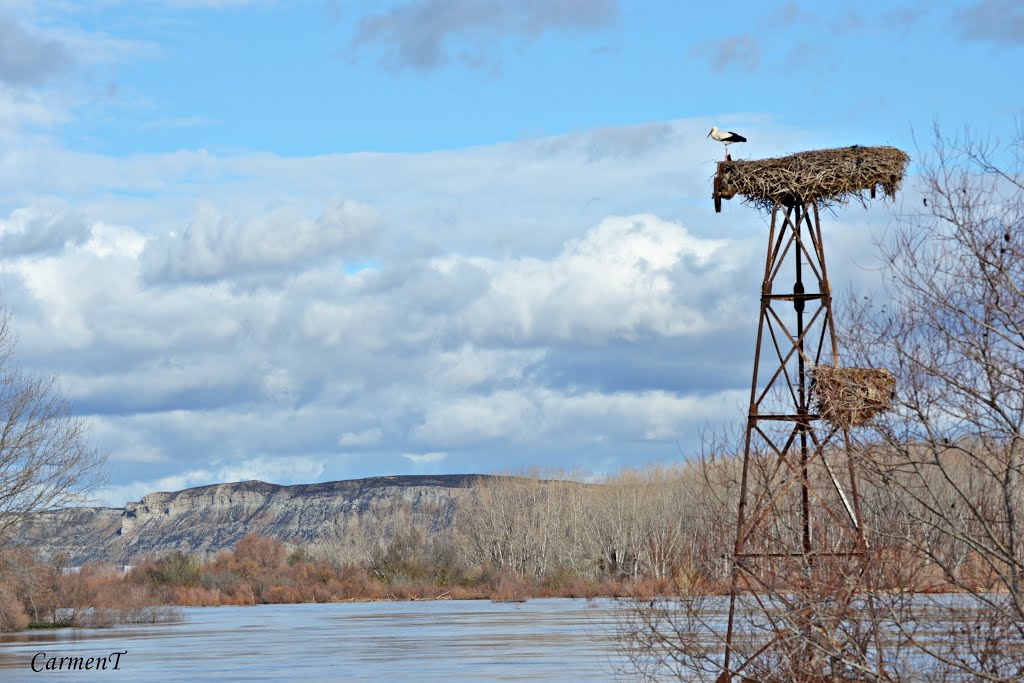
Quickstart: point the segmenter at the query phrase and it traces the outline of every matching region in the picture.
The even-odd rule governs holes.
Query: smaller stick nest
[[[826,203],[847,201],[852,197],[865,201],[865,191],[874,199],[879,191],[884,197],[893,198],[901,185],[910,157],[898,148],[883,146],[863,146],[855,145],[850,147],[808,151],[784,157],[756,160],[729,160],[719,163],[714,185],[717,198],[730,199],[738,194],[744,197],[745,201],[769,210],[777,203],[788,206],[803,202]]]
[[[873,368],[849,368],[820,365],[811,370],[812,383],[811,390],[815,400],[815,406],[821,418],[834,426],[845,428],[860,426],[868,422],[875,416],[890,409],[897,381],[889,370]]]

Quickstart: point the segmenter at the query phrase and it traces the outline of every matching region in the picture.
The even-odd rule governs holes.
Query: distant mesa
[[[124,508],[96,507],[71,508],[35,515],[17,531],[16,542],[32,545],[46,560],[66,553],[69,565],[102,562],[120,565],[135,565],[143,556],[176,551],[208,556],[229,548],[249,533],[280,538],[291,543],[307,543],[356,537],[371,518],[377,523],[401,516],[435,530],[451,526],[459,500],[468,494],[475,482],[493,475],[455,474],[451,475],[398,475],[300,485],[283,486],[255,480],[202,486],[179,491],[150,493],[137,502],[128,502]]]

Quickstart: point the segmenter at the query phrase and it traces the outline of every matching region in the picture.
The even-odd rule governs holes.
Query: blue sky
[[[292,483],[398,473],[509,471],[532,465],[606,472],[625,465],[676,459],[695,447],[702,427],[735,423],[743,411],[753,344],[764,218],[734,201],[715,216],[708,195],[720,146],[704,137],[712,124],[747,135],[735,156],[754,158],[828,146],[889,143],[916,155],[915,137],[926,142],[933,126],[1007,136],[1022,113],[1019,66],[1024,62],[1024,7],[1008,0],[943,3],[688,3],[629,0],[391,0],[292,2],[225,0],[50,2],[0,0],[0,294],[19,335],[18,361],[35,372],[55,373],[111,462],[111,482],[98,499],[118,504],[148,492],[250,477]],[[875,285],[873,240],[915,200],[914,168],[897,203],[841,208],[829,220],[830,271],[837,289],[857,292]]]

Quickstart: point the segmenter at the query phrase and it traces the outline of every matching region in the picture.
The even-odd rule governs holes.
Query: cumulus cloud
[[[673,136],[678,133],[670,123],[659,122],[625,127],[606,127],[591,132],[589,142],[588,157],[591,162],[606,159],[622,159],[646,155],[671,145]]]
[[[701,335],[734,323],[737,298],[733,280],[746,268],[753,251],[734,240],[698,238],[679,225],[650,215],[608,218],[578,238],[567,241],[557,253],[548,258],[526,257],[501,259],[464,255],[435,257],[400,266],[362,271],[354,276],[335,278],[330,288],[304,294],[305,301],[295,307],[296,329],[305,341],[349,358],[373,358],[377,367],[388,354],[408,359],[430,352],[428,379],[437,386],[465,390],[523,381],[529,369],[544,360],[546,347],[587,348],[605,345],[614,340],[645,341]]]
[[[253,357],[217,358],[210,354],[193,354],[186,358],[164,359],[149,358],[120,372],[106,371],[98,378],[86,369],[66,371],[62,374],[62,382],[66,390],[74,396],[79,407],[95,414],[116,414],[180,410],[210,410],[229,405],[239,405],[259,397],[276,404],[282,398],[272,391],[267,391],[267,384],[278,380],[273,372],[262,376],[253,365]],[[147,377],[145,382],[139,383],[139,375]],[[290,393],[286,402],[291,403]],[[288,390],[294,390],[289,383]]]
[[[150,283],[177,281],[209,281],[257,272],[281,270],[299,270],[325,259],[343,257],[348,250],[358,251],[371,237],[377,218],[375,211],[367,206],[349,200],[328,205],[316,220],[308,220],[289,210],[274,211],[250,222],[240,223],[222,215],[216,208],[208,204],[199,207],[191,222],[181,233],[162,236],[148,244],[143,254],[143,278]]]
[[[447,457],[447,453],[443,452],[428,452],[426,453],[404,453],[402,457],[417,465],[433,464],[441,462]]]
[[[378,427],[357,431],[348,431],[343,433],[338,439],[338,445],[343,448],[372,445],[380,442],[383,436],[383,431]]]
[[[545,358],[545,352],[540,349],[505,349],[481,348],[469,343],[463,343],[459,348],[441,351],[435,358],[430,379],[439,385],[455,390],[464,390],[519,382],[526,379],[526,370]]]
[[[15,257],[27,255],[53,254],[64,249],[66,245],[76,245],[84,243],[91,236],[91,227],[83,215],[62,203],[52,202],[31,205],[14,210],[6,219],[0,218],[0,257]]]
[[[111,486],[97,492],[94,496],[98,504],[122,508],[126,502],[138,501],[146,494],[157,492],[168,492],[205,485],[241,481],[256,480],[285,485],[317,481],[325,468],[322,460],[300,456],[287,458],[272,458],[260,457],[248,459],[236,463],[215,465],[211,468],[190,469],[171,475],[149,480],[138,480],[125,484]]]
[[[431,70],[456,60],[467,66],[479,66],[492,61],[494,46],[509,38],[532,41],[549,31],[590,31],[610,25],[618,15],[617,0],[521,0],[514,2],[499,0],[411,0],[393,6],[386,11],[365,16],[360,22],[356,33],[351,42],[350,51],[355,54],[368,47],[379,47],[383,50],[382,64],[393,69],[409,68]]]
[[[57,371],[78,412],[96,419],[95,442],[116,464],[116,504],[154,490],[205,484],[230,477],[306,481],[407,472],[515,470],[527,464],[608,467],[678,456],[677,441],[688,445],[702,422],[739,415],[749,372],[764,227],[754,211],[736,211],[726,220],[712,220],[706,167],[678,162],[700,155],[709,123],[702,120],[598,130],[452,152],[385,155],[330,155],[307,159],[191,153],[122,160],[64,153],[40,162],[54,170],[30,190],[60,195],[54,188],[74,187],[76,210],[89,219],[90,232],[0,263],[0,283],[17,322],[20,361],[43,372]],[[304,462],[323,463],[277,474],[235,464]],[[41,215],[58,215],[64,205],[35,201],[23,202]],[[357,201],[330,201],[340,187]],[[785,146],[786,132],[763,136]],[[829,227],[834,244],[841,237],[840,225]],[[677,220],[678,206],[697,206]]]
[[[717,325],[715,310],[705,310],[707,292],[722,293],[722,281],[745,262],[746,252],[731,247],[727,240],[697,238],[680,226],[649,215],[607,218],[583,237],[567,243],[560,254],[552,260],[524,259],[502,262],[474,259],[474,263],[490,275],[488,292],[473,303],[465,316],[471,337],[484,342],[529,345],[569,342],[587,345],[606,343],[611,338],[634,339],[643,335],[679,336],[705,333]],[[451,259],[440,263],[447,267]]]
[[[46,127],[67,121],[69,116],[65,106],[54,103],[51,95],[37,92],[0,87],[0,139],[7,143],[0,151],[0,179],[9,180],[3,176],[17,177],[19,169],[24,172],[27,166],[35,163],[35,159],[19,150],[9,148],[22,141],[16,133],[25,126],[36,127]],[[5,189],[13,186],[13,182],[5,182]],[[14,182],[24,181],[23,177]]]
[[[147,357],[155,369],[168,363],[167,351],[173,349],[179,357],[193,353],[197,349],[225,344],[240,334],[248,316],[255,315],[247,298],[234,298],[226,286],[209,285],[150,291],[140,288],[140,258],[145,238],[133,229],[97,223],[91,240],[52,256],[33,254],[5,266],[25,296],[15,311],[19,316],[19,335],[26,348],[21,353],[47,355],[63,349],[68,355],[60,359],[60,367],[68,374],[80,368],[85,375],[102,374],[105,381],[123,374],[125,382],[132,382],[132,368],[124,365]],[[156,388],[125,392],[122,402],[136,396],[147,396]],[[121,371],[108,372],[118,366]]]
[[[63,43],[53,38],[46,37],[27,29],[6,14],[0,13],[0,82],[15,86],[38,85],[70,69],[75,64],[71,54]]]
[[[588,434],[590,438],[613,438],[617,440],[676,440],[683,434],[685,426],[720,418],[735,411],[745,397],[742,390],[720,392],[715,394],[680,394],[662,391],[602,393],[598,392],[562,392],[540,387],[524,390],[506,390],[432,406],[413,432],[414,437],[428,442],[452,447],[470,443],[501,441],[532,443],[542,436],[555,439]]]

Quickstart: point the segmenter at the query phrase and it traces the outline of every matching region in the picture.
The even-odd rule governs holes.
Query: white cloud
[[[0,252],[8,257],[35,254],[50,254],[61,251],[66,245],[76,245],[84,243],[91,236],[91,228],[86,218],[63,203],[53,201],[40,204],[36,204],[14,210],[6,219],[0,218]]]
[[[298,387],[295,379],[287,368],[280,367],[268,367],[265,371],[261,380],[261,385],[264,395],[269,399],[276,402],[290,403],[294,401]]]
[[[735,414],[747,394],[738,389],[707,395],[693,393],[677,394],[660,391],[599,393],[595,391],[565,392],[540,387],[524,388],[515,390],[499,391],[483,396],[475,396],[433,406],[413,432],[414,437],[424,442],[451,446],[491,441],[508,441],[522,444],[585,434],[587,439],[674,441],[683,437],[688,427],[707,421],[716,421]]]
[[[426,466],[464,471],[516,470],[525,465],[621,464],[677,455],[676,441],[691,442],[701,422],[739,415],[756,317],[764,225],[754,211],[740,210],[712,219],[704,166],[680,167],[679,158],[694,158],[707,126],[701,121],[592,132],[453,152],[351,155],[288,159],[267,155],[225,157],[199,152],[119,158],[68,153],[44,144],[18,169],[15,150],[0,147],[0,182],[11,179],[7,223],[32,215],[38,224],[59,226],[61,212],[86,217],[87,235],[53,228],[44,251],[0,256],[0,276],[21,342],[18,358],[42,373],[57,371],[78,411],[96,416],[95,442],[117,464],[108,497],[136,498],[152,489],[199,485],[230,477],[304,481],[423,470]],[[736,354],[738,328],[749,334],[750,346]],[[271,469],[267,463],[292,463],[293,469]],[[353,260],[370,267],[345,271]]]
[[[100,258],[123,256],[133,260],[138,258],[145,246],[146,239],[134,230],[101,223],[93,223],[90,240],[85,244],[85,250]]]
[[[30,91],[23,91],[6,88],[0,83],[0,139],[7,143],[8,149],[0,153],[0,162],[6,162],[12,165],[16,163],[34,163],[34,159],[22,149],[17,149],[15,145],[24,143],[19,134],[24,127],[41,128],[49,127],[68,121],[71,117],[66,107],[55,101],[53,95]]]
[[[118,96],[116,83],[110,80],[111,65],[152,57],[158,53],[158,47],[151,43],[121,38],[106,32],[89,32],[59,16],[71,7],[52,8],[53,3],[13,3],[9,0],[0,7],[0,138],[4,148],[0,155],[0,177],[9,162],[22,169],[27,186],[32,186],[27,176],[38,161],[37,151],[53,145],[53,139],[47,136],[65,124],[74,122],[98,102],[136,105]],[[55,167],[38,169],[46,175],[51,175]]]
[[[715,309],[705,310],[707,292],[723,292],[721,284],[747,264],[748,250],[727,240],[696,238],[684,228],[650,215],[608,218],[582,238],[568,242],[558,256],[551,260],[529,259],[501,262],[478,259],[473,261],[492,276],[488,293],[473,303],[466,320],[474,338],[524,344],[570,341],[587,345],[605,342],[611,337],[633,339],[642,334],[675,336],[707,333],[723,321],[715,319]]]
[[[443,452],[429,452],[425,453],[404,453],[402,457],[416,465],[420,465],[438,463],[442,461],[447,457],[447,453]]]
[[[52,37],[41,34],[24,26],[5,13],[0,12],[0,84],[7,83],[17,86],[40,84],[73,67],[74,60],[66,45]]]
[[[322,460],[306,457],[273,458],[258,457],[231,464],[226,464],[210,468],[192,469],[151,480],[138,480],[125,484],[111,486],[95,493],[96,504],[122,508],[126,502],[138,501],[147,493],[176,491],[186,488],[229,482],[257,480],[284,485],[316,481],[324,471],[324,464]]]
[[[324,471],[324,463],[322,459],[307,457],[298,457],[276,458],[260,457],[233,464],[227,464],[218,470],[216,477],[222,481],[234,481],[257,480],[283,484],[302,483],[317,480]]]
[[[380,442],[383,436],[383,431],[379,428],[371,428],[359,431],[349,431],[342,434],[338,439],[338,445],[342,448],[372,445]]]
[[[288,209],[273,211],[243,225],[221,215],[216,208],[208,204],[200,206],[194,218],[181,234],[166,235],[150,242],[142,255],[144,279],[149,282],[184,281],[208,281],[255,272],[282,269],[303,269],[319,260],[360,252],[371,236],[377,217],[373,208],[354,202],[329,203],[317,220],[309,220]]]
[[[524,381],[527,368],[543,359],[545,351],[538,349],[513,350],[480,348],[467,343],[457,349],[440,351],[432,364],[431,379],[435,379],[440,385],[455,390],[469,389],[496,382],[503,383]]]

